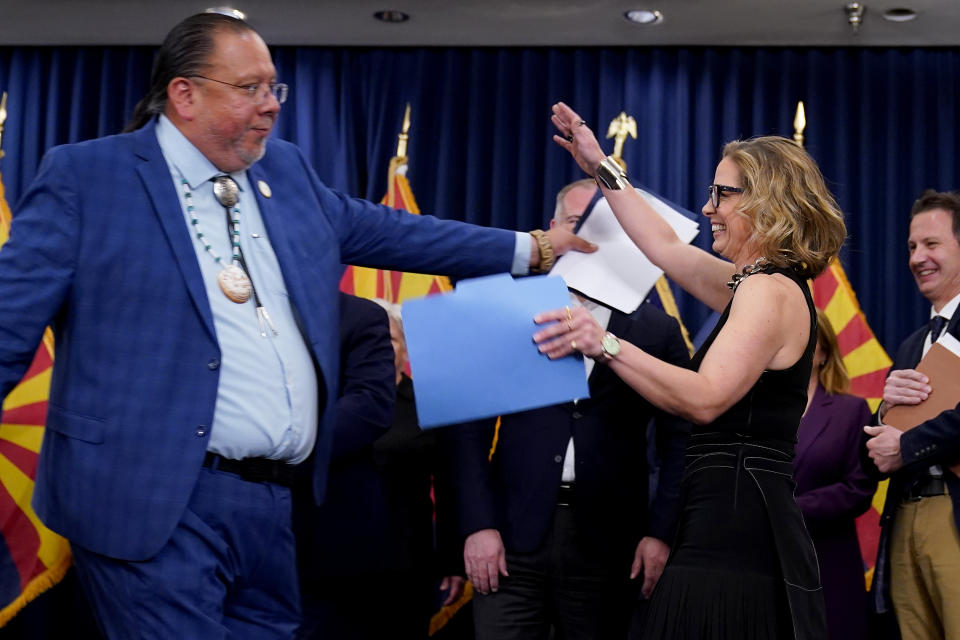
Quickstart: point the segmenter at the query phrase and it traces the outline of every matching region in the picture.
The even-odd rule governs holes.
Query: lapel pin
[[[258,180],[257,185],[260,192],[265,198],[271,198],[272,192],[268,184],[263,180]]]

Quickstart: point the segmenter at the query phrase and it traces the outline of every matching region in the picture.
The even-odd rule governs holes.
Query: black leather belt
[[[556,502],[557,506],[561,506],[570,507],[574,502],[575,492],[573,483],[568,483],[562,482],[560,485]]]
[[[250,482],[265,482],[277,484],[286,487],[293,487],[296,466],[283,461],[264,458],[247,458],[238,460],[226,458],[218,454],[207,452],[204,459],[203,466],[211,469],[235,474]]]
[[[913,502],[921,500],[922,498],[943,495],[946,493],[946,486],[942,477],[925,476],[918,479],[905,493],[904,500]]]

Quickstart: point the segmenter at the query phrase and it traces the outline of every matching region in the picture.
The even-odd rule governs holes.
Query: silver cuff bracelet
[[[606,156],[600,163],[596,172],[596,179],[598,184],[609,190],[621,190],[627,188],[630,184],[624,171],[612,156]]]

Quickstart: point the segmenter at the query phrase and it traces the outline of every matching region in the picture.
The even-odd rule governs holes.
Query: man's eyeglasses
[[[195,75],[195,77],[225,85],[244,91],[248,97],[254,104],[261,105],[268,95],[273,95],[279,104],[283,104],[287,99],[289,88],[287,84],[274,82],[270,83],[260,83],[243,85],[239,85],[219,80],[201,75]]]
[[[710,184],[708,187],[708,197],[714,208],[718,207],[721,194],[726,193],[742,193],[746,190],[743,188],[714,184]]]

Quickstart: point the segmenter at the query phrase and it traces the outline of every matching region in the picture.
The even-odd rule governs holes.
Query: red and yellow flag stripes
[[[339,287],[343,292],[366,298],[381,298],[398,304],[407,299],[453,290],[452,286],[447,276],[438,276],[390,271],[352,266],[347,266]],[[394,156],[390,161],[388,177],[388,190],[381,203],[396,209],[401,209],[413,214],[420,214],[408,180],[404,174],[407,158]]]
[[[0,625],[4,625],[30,601],[62,578],[71,562],[70,548],[66,540],[47,529],[36,516],[31,505],[37,462],[43,435],[53,358],[53,334],[47,329],[33,362],[19,385],[13,389],[4,402],[0,416],[0,533],[2,540],[0,551]],[[8,237],[11,215],[0,179],[0,246]]]
[[[851,379],[850,393],[866,399],[872,411],[876,410],[882,399],[885,377],[892,363],[889,357],[872,332],[860,307],[854,292],[839,261],[835,260],[812,284],[815,305],[826,314],[835,330],[843,360]],[[867,569],[865,576],[868,586],[871,582],[879,539],[879,522],[887,490],[887,481],[882,481],[874,495],[871,508],[856,521],[862,556]]]

